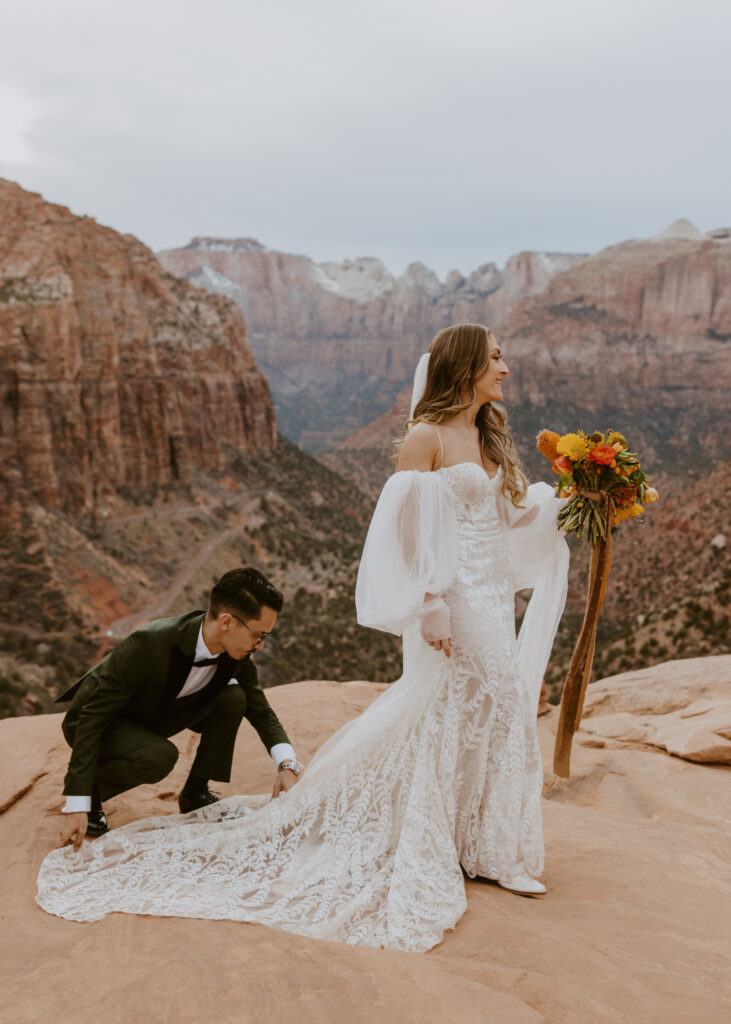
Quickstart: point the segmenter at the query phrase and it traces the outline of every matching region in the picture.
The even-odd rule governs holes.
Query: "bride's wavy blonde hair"
[[[427,379],[424,392],[414,411],[413,417],[405,422],[406,432],[412,424],[421,421],[434,424],[439,424],[470,406],[476,399],[474,381],[482,375],[489,366],[491,346],[497,346],[496,338],[488,328],[477,324],[459,324],[440,331],[430,345]],[[527,481],[522,471],[512,432],[508,427],[508,414],[503,406],[489,401],[479,409],[476,420],[482,454],[501,466],[503,471],[502,493],[518,507],[526,495]],[[396,459],[406,436],[394,443]]]

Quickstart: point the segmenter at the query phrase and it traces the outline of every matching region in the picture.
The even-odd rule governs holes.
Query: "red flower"
[[[613,447],[605,445],[598,445],[590,450],[589,457],[592,461],[600,465],[608,465],[616,458],[616,452]]]
[[[573,466],[571,460],[566,456],[559,456],[553,460],[552,465],[553,471],[559,475],[571,474],[573,471]]]

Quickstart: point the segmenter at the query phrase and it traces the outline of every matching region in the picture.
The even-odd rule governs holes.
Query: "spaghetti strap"
[[[444,465],[444,456],[442,440],[440,432],[438,428],[435,424],[431,424],[434,428],[437,434],[440,446],[441,457],[440,468]]]

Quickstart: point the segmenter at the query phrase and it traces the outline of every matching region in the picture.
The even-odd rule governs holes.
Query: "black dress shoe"
[[[178,800],[179,808],[181,813],[187,813],[220,801],[220,797],[206,788],[202,793],[190,796],[181,791]]]
[[[87,837],[94,838],[98,837],[109,831],[109,826],[104,812],[99,806],[99,809],[92,809],[88,814],[88,820],[86,834]]]

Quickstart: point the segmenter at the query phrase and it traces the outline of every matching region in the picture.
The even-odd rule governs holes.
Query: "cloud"
[[[731,83],[726,51],[731,11],[725,3],[700,0],[692,5],[644,0],[586,3],[581,0],[394,1],[363,4],[282,0],[274,5],[229,0],[98,3],[11,0],[4,5],[6,27],[0,42],[0,100],[12,92],[11,115],[0,116],[0,173],[160,248],[182,244],[194,233],[256,236],[270,246],[326,258],[376,254],[395,270],[419,258],[443,274],[455,264],[465,270],[524,248],[588,251],[636,235],[653,234],[681,215],[708,229],[729,221],[725,174],[730,159],[726,101]]]

